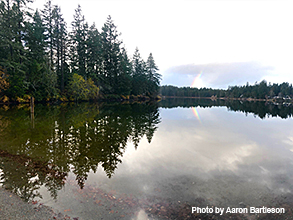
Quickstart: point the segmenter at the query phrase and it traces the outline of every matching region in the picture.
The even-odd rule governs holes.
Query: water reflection
[[[156,105],[137,104],[129,105],[116,105],[100,108],[96,105],[84,104],[78,105],[52,106],[50,107],[38,105],[35,110],[36,113],[33,127],[29,115],[28,107],[18,108],[14,107],[7,111],[3,110],[0,112],[1,118],[0,153],[1,182],[6,188],[10,189],[26,200],[39,196],[37,190],[41,185],[45,185],[53,198],[57,198],[57,191],[61,189],[70,170],[74,173],[79,186],[82,189],[86,180],[90,170],[96,171],[100,165],[109,178],[113,175],[117,166],[121,161],[126,145],[128,141],[133,142],[136,149],[141,139],[145,135],[150,143],[160,121],[158,109]]]
[[[282,104],[278,103],[273,103],[257,101],[256,102],[242,101],[220,100],[221,99],[216,100],[204,99],[178,99],[166,99],[161,101],[160,107],[167,108],[175,108],[177,107],[192,108],[196,116],[200,120],[197,112],[195,107],[211,108],[212,107],[220,107],[220,106],[229,108],[227,110],[238,112],[242,112],[246,114],[251,113],[258,117],[262,119],[270,117],[280,117],[284,119],[288,118],[293,117],[293,106],[287,103]]]
[[[230,103],[227,110],[222,101],[214,102],[207,100],[195,100],[191,103],[182,102],[180,108],[166,99],[157,105],[142,104],[101,106],[87,104],[59,106],[36,106],[34,126],[31,121],[28,107],[1,109],[0,158],[1,183],[28,201],[42,196],[45,204],[63,210],[69,210],[77,216],[87,219],[139,219],[143,218],[166,219],[180,219],[207,218],[224,219],[231,217],[237,219],[257,219],[254,215],[236,217],[231,214],[221,216],[191,215],[191,206],[244,207],[256,206],[279,207],[286,207],[286,215],[281,216],[271,215],[263,215],[258,219],[284,219],[292,215],[293,199],[293,132],[291,119],[283,120],[292,116],[291,107],[271,106],[264,103]],[[58,201],[50,201],[58,196]]]
[[[278,118],[261,120],[250,115],[246,116],[238,112],[230,112],[225,108],[198,108],[198,112],[201,116],[201,122],[194,116],[191,108],[183,108],[161,109],[162,121],[150,147],[142,141],[135,155],[128,156],[133,152],[126,152],[123,163],[115,176],[115,182],[104,180],[92,174],[90,182],[116,190],[115,197],[122,193],[133,194],[140,200],[136,204],[136,209],[143,208],[146,213],[154,217],[163,217],[163,219],[193,219],[190,215],[191,206],[207,207],[207,205],[221,207],[282,207],[286,207],[286,215],[281,216],[269,214],[261,215],[260,219],[285,219],[291,216],[293,181],[293,156],[291,152],[292,144],[288,138],[293,136],[292,120],[282,120]],[[236,219],[259,219],[254,215],[241,216],[237,217],[227,214],[223,216],[217,216],[213,219],[225,219],[232,217]],[[214,216],[197,215],[198,218],[207,219],[212,219]]]

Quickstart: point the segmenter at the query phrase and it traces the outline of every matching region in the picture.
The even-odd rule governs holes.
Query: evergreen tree
[[[99,74],[102,70],[102,65],[101,46],[101,41],[100,34],[95,26],[95,24],[94,24],[89,28],[88,32],[87,45],[87,70],[89,74],[89,76],[98,84]]]
[[[158,89],[160,76],[157,72],[158,68],[155,64],[151,54],[147,63],[142,60],[137,48],[132,63],[129,59],[125,49],[121,46],[122,42],[119,38],[120,34],[109,15],[100,34],[94,24],[89,28],[82,13],[80,5],[75,11],[74,20],[72,23],[72,30],[68,36],[66,28],[66,24],[61,13],[61,9],[57,6],[52,4],[52,0],[47,0],[40,14],[37,10],[32,16],[26,6],[32,0],[1,0],[0,5],[0,82],[1,95],[4,91],[10,97],[22,97],[26,94],[32,95],[39,100],[52,97],[60,90],[62,94],[72,80],[71,76],[75,73],[83,77],[83,79],[91,85],[94,83],[100,87],[102,93],[107,94],[129,95],[130,94],[155,96]],[[70,47],[70,52],[66,49]]]
[[[147,83],[146,68],[146,64],[141,57],[139,51],[137,47],[133,56],[132,65],[132,75],[133,79],[132,82],[132,94],[137,95],[145,95],[147,91]]]
[[[36,11],[33,17],[33,21],[31,23],[27,23],[27,34],[25,38],[26,40],[26,48],[27,46],[26,55],[27,59],[26,64],[26,83],[27,93],[35,97],[39,101],[45,98],[56,95],[56,74],[52,70],[48,64],[49,61],[46,55],[46,51],[45,32],[45,27],[43,23],[42,19],[38,11]]]
[[[67,36],[66,23],[63,18],[62,16],[60,7],[56,6],[55,6],[53,10],[53,17],[54,21],[53,26],[53,44],[55,51],[55,55],[54,64],[56,73],[58,77],[58,84],[61,86],[59,87],[62,93],[64,90],[65,85],[68,84],[69,78],[69,71],[67,62]]]
[[[26,4],[32,1],[28,0],[8,0],[4,1],[1,1],[0,6],[0,64],[3,71],[9,78],[10,87],[7,91],[10,97],[20,96],[24,95],[25,89],[24,85],[25,77],[25,66],[24,64],[26,59],[25,54],[25,50],[23,45],[24,41],[24,36],[26,32],[25,27],[25,23],[28,17],[28,10]]]
[[[86,45],[87,39],[88,25],[85,21],[85,19],[82,13],[80,5],[78,5],[78,7],[75,11],[74,20],[72,23],[72,31],[70,34],[70,45],[71,67],[71,72],[76,73],[77,73],[82,76],[86,79],[88,78],[87,66],[86,62],[87,52],[87,43]]]
[[[38,11],[37,9],[33,17],[33,21],[31,23],[27,23],[27,34],[25,38],[26,42],[26,46],[28,50],[29,55],[32,60],[35,60],[40,62],[44,60],[45,54],[46,45],[44,33],[45,31],[45,27],[43,23],[42,19]]]
[[[120,34],[118,34],[118,32],[111,18],[109,15],[102,29],[101,35],[102,51],[102,59],[103,57],[102,64],[103,67],[102,72],[102,89],[104,93],[113,94],[118,94],[117,87],[118,89],[117,83],[118,85],[118,77],[120,70],[119,71],[120,55],[120,46],[122,43],[118,38]]]
[[[54,52],[53,49],[54,45],[53,26],[53,8],[51,0],[47,0],[46,4],[43,6],[45,7],[43,11],[42,9],[42,16],[44,21],[45,29],[45,36],[48,47],[47,51],[49,58],[49,68],[53,69],[53,64],[54,66],[53,59]]]
[[[119,72],[117,79],[117,90],[116,88],[117,94],[125,95],[129,95],[131,91],[132,82],[131,73],[131,63],[127,55],[125,48],[122,48],[121,51],[120,55]]]
[[[45,66],[45,39],[44,35],[45,29],[44,25],[43,25],[41,17],[38,11],[36,11],[33,17],[32,23],[27,23],[27,28],[28,32],[25,38],[26,40],[26,46],[28,49],[26,52],[28,59],[26,63],[27,70],[26,71],[26,76],[27,92],[31,95],[36,96],[37,91],[43,79],[41,75],[44,70]]]
[[[155,63],[154,59],[152,55],[152,53],[150,53],[149,57],[148,57],[146,65],[147,71],[148,87],[148,91],[151,96],[154,96],[158,94],[159,90],[160,83],[161,77],[161,76],[157,71],[159,70]]]

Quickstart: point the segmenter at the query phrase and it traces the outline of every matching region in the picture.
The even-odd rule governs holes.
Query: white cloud
[[[202,1],[198,0],[190,1],[169,1],[161,0],[157,1],[133,0],[108,1],[104,0],[95,1],[91,0],[64,0],[60,1],[52,0],[53,4],[59,4],[69,27],[73,19],[74,9],[80,4],[86,19],[90,24],[95,22],[97,27],[101,28],[109,14],[111,15],[118,29],[122,34],[121,38],[125,44],[130,57],[134,53],[135,47],[139,48],[141,55],[145,60],[151,51],[165,79],[165,71],[172,66],[177,66],[189,64],[225,63],[246,62],[254,61],[260,63],[264,66],[275,66],[274,76],[268,80],[279,82],[279,78],[286,82],[292,80],[293,40],[293,33],[291,29],[293,17],[291,10],[291,1],[263,1],[259,0],[251,1],[238,0],[232,1],[221,0],[217,1]],[[37,0],[33,5],[43,8],[44,0]]]
[[[166,71],[165,80],[169,82],[175,81],[175,78],[181,78],[183,84],[192,85],[193,79],[201,73],[200,79],[204,86],[208,87],[219,88],[224,88],[228,85],[243,85],[247,82],[254,83],[261,80],[267,76],[270,75],[274,68],[269,66],[262,66],[258,63],[254,62],[239,62],[235,63],[214,63],[202,65],[196,65],[192,64],[172,67]]]

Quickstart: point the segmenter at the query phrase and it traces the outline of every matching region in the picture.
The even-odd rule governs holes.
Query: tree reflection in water
[[[288,118],[293,117],[293,105],[290,103],[276,103],[260,101],[251,101],[253,102],[245,101],[224,100],[220,99],[214,100],[209,99],[179,98],[172,98],[166,99],[160,102],[159,106],[165,108],[174,108],[181,107],[185,108],[198,107],[206,108],[217,107],[227,107],[228,110],[238,112],[242,112],[246,114],[251,113],[255,116],[263,119],[267,117],[280,117],[284,119]]]
[[[52,197],[56,199],[58,190],[62,188],[70,170],[75,174],[78,185],[83,188],[89,172],[92,171],[96,172],[98,166],[102,166],[109,179],[113,175],[125,151],[126,145],[130,140],[137,149],[140,140],[145,136],[150,143],[160,121],[160,117],[157,104],[119,104],[109,105],[101,107],[96,104],[83,103],[78,105],[73,104],[53,106],[36,105],[34,121],[32,124],[29,114],[29,106],[13,107],[8,110],[7,107],[0,109],[0,166],[1,182],[4,187],[11,190],[18,195],[27,201],[41,196],[37,191],[43,184],[50,193]]]
[[[90,171],[97,171],[98,166],[102,167],[108,177],[112,177],[122,159],[127,143],[131,142],[136,149],[144,136],[150,143],[160,121],[158,106],[165,108],[182,107],[198,107],[227,106],[228,110],[250,113],[263,119],[268,116],[286,118],[293,116],[293,108],[274,105],[263,102],[254,102],[227,101],[221,100],[213,101],[205,99],[177,99],[173,100],[164,100],[157,104],[115,104],[102,106],[88,103],[49,106],[39,105],[35,106],[35,117],[31,122],[29,105],[8,107],[3,105],[0,109],[0,182],[5,188],[9,189],[27,201],[41,196],[38,190],[41,186],[45,186],[53,198],[57,199],[57,193],[64,185],[69,172],[73,173],[80,188],[83,188]]]

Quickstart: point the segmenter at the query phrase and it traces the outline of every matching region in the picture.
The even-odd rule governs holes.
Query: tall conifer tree
[[[88,31],[87,46],[87,70],[89,74],[89,78],[90,76],[97,84],[99,80],[99,75],[102,71],[102,65],[101,46],[101,41],[100,34],[95,25],[96,24],[91,25],[91,26]]]
[[[71,66],[71,70],[73,73],[77,73],[82,76],[86,79],[88,78],[87,63],[86,64],[87,52],[87,43],[88,25],[85,21],[84,15],[82,15],[82,11],[80,5],[78,5],[78,7],[75,11],[74,20],[72,23],[72,31],[70,34],[70,46]]]
[[[47,0],[47,1],[44,6],[44,10],[42,10],[42,14],[44,22],[45,28],[45,35],[48,46],[47,52],[49,57],[49,68],[53,69],[54,65],[53,58],[54,53],[53,50],[54,45],[53,26],[53,18],[54,20],[53,13],[53,6],[51,0]]]
[[[8,91],[8,95],[12,97],[24,95],[25,89],[24,85],[25,77],[25,63],[26,59],[25,54],[25,50],[23,45],[24,41],[24,36],[26,32],[25,27],[25,23],[28,18],[28,10],[26,4],[32,1],[28,0],[7,0],[5,1],[1,1],[0,6],[0,49],[0,63],[1,67],[4,71],[9,77],[10,87]]]
[[[131,63],[127,55],[125,48],[122,48],[121,51],[119,59],[120,59],[119,68],[119,73],[117,77],[117,94],[128,95],[130,94],[131,90],[132,83],[131,72]]]
[[[155,63],[152,53],[151,52],[147,60],[146,66],[147,72],[148,86],[148,90],[149,94],[153,96],[158,94],[159,92],[159,88],[160,84],[161,76],[157,71],[159,70]]]
[[[101,36],[102,50],[103,64],[102,62],[103,68],[102,72],[103,84],[103,89],[105,93],[112,93],[116,94],[118,93],[117,88],[119,71],[120,55],[120,45],[123,43],[118,38],[120,34],[118,33],[117,29],[112,20],[111,16],[108,16],[107,20],[102,28]]]
[[[54,64],[56,73],[58,77],[58,82],[61,92],[63,92],[65,86],[68,82],[68,75],[69,69],[68,71],[67,56],[67,36],[66,23],[63,18],[60,7],[56,6],[54,6],[53,13],[53,17],[54,21],[53,26],[53,46],[55,53]]]
[[[132,93],[135,95],[145,95],[147,90],[147,85],[146,68],[146,64],[142,58],[137,47],[133,56],[132,65],[132,78],[133,76],[132,85]]]

